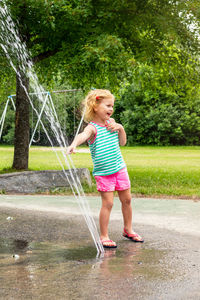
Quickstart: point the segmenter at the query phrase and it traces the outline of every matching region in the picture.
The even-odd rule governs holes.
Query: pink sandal
[[[104,248],[117,248],[117,246],[114,241],[110,240],[101,240],[101,242]],[[105,245],[108,243],[110,243],[110,245]]]
[[[131,234],[128,233],[125,229],[124,227],[123,236],[133,241],[134,242],[138,242],[142,243],[145,241],[141,238],[143,237],[140,237],[137,233]]]

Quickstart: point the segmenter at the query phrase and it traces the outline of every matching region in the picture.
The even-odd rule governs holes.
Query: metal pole
[[[67,89],[69,90],[64,90],[52,91],[51,93],[63,93],[68,92],[81,91],[81,89]],[[34,95],[47,94],[50,92],[46,91],[45,92],[35,93],[29,93],[29,95]],[[15,95],[11,95],[8,97],[14,97],[17,95],[13,94]]]
[[[8,97],[11,101],[14,109],[15,112],[16,110],[16,109],[12,96],[8,96]]]
[[[5,120],[7,110],[9,99],[8,99],[5,106],[1,119],[0,124],[1,124],[0,135],[0,140],[1,138],[2,133]]]
[[[36,131],[39,123],[41,121],[41,117],[45,107],[46,103],[48,99],[48,94],[47,92],[46,97],[43,104],[42,108],[37,121],[35,128],[30,141],[29,146],[30,148],[31,145]]]
[[[74,138],[75,139],[78,134],[80,130],[80,128],[83,122],[85,114],[86,108],[85,106],[82,116],[82,117],[77,130],[75,135]]]

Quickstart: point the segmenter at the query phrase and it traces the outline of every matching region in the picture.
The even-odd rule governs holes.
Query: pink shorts
[[[98,191],[102,191],[106,192],[111,191],[118,191],[125,190],[130,188],[130,182],[128,173],[126,168],[124,168],[115,173],[110,175],[104,176],[94,176],[96,181],[97,189]]]

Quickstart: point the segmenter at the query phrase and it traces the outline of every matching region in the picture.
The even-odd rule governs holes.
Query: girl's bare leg
[[[129,234],[131,234],[133,233],[132,224],[132,213],[131,196],[130,189],[126,189],[128,190],[118,191],[119,198],[121,202],[122,207],[122,211],[124,223],[124,227]]]
[[[99,216],[100,232],[100,237],[102,241],[109,240],[108,230],[108,226],[110,217],[110,215],[113,205],[113,201],[114,195],[113,197],[113,192],[100,192],[102,201],[102,204]],[[106,243],[107,247],[108,246],[112,243]]]
[[[136,242],[142,242],[144,241],[141,236],[140,236],[133,231],[132,226],[132,211],[131,200],[131,196],[130,189],[129,189],[122,191],[118,191],[119,198],[121,202],[122,206],[122,211],[124,222],[124,228],[128,234],[134,234],[134,237],[131,237],[132,240]]]

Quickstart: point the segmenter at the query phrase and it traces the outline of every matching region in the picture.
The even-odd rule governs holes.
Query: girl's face
[[[95,117],[96,117],[98,122],[100,122],[105,123],[112,115],[113,114],[114,100],[113,98],[106,98],[102,100],[98,100],[96,101],[100,101],[97,107],[95,108],[94,109],[95,113]]]

